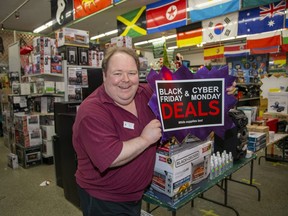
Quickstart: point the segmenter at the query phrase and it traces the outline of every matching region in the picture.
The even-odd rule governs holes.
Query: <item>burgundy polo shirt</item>
[[[116,105],[110,97],[106,93],[103,85],[94,91],[79,107],[73,127],[73,145],[77,154],[78,166],[75,176],[79,186],[87,191],[90,195],[99,199],[118,202],[133,201],[137,201],[141,199],[144,189],[150,184],[153,174],[155,159],[156,145],[153,145],[148,148],[139,156],[124,166],[108,168],[117,157],[122,150],[123,142],[139,136],[144,128],[155,116],[148,105],[148,102],[153,92],[149,86],[141,83],[135,97],[135,101],[138,114],[138,117],[123,109]]]

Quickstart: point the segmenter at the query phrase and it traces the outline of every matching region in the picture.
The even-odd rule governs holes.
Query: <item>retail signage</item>
[[[52,19],[56,20],[56,24],[52,25],[53,32],[54,31],[58,29],[72,21],[73,21],[73,0],[51,0],[51,15]]]
[[[74,0],[74,8],[75,12],[74,16],[76,20],[77,19],[90,15],[94,13],[102,10],[112,5],[113,4],[113,0],[95,0],[93,1],[89,0],[83,1],[85,0]]]
[[[188,0],[188,4],[190,11],[190,18],[192,22],[193,22],[210,19],[210,18],[217,17],[223,15],[240,10],[240,0],[227,0],[223,1],[211,0]]]
[[[169,131],[192,128],[214,126],[220,126],[224,125],[224,113],[223,115],[224,107],[224,79],[220,78],[211,79],[175,80],[156,80],[156,89],[159,111],[164,132]]]

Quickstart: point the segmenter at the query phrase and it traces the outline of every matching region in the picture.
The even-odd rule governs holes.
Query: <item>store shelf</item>
[[[239,101],[247,101],[254,100],[258,100],[261,98],[259,97],[254,97],[250,98],[240,98]]]
[[[63,74],[48,74],[44,73],[46,74],[30,74],[22,76],[22,78],[35,77],[62,77],[63,78],[64,77]]]

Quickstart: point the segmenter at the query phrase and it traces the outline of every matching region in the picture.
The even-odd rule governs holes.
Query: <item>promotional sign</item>
[[[52,25],[53,32],[54,31],[58,29],[72,21],[73,21],[73,0],[51,0],[51,17],[56,20],[56,24]]]
[[[162,123],[163,130],[164,132],[169,131],[192,128],[212,126],[220,126],[224,125],[224,79],[220,78],[211,79],[177,80],[160,80],[156,81],[157,96],[159,111]]]

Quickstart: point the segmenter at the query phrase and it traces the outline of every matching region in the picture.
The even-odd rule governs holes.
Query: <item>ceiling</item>
[[[50,0],[15,0],[11,1],[5,0],[0,0],[0,25],[3,23],[5,29],[9,30],[13,30],[27,32],[33,32],[34,29],[48,22],[51,18],[51,5]],[[117,21],[116,17],[120,15],[141,7],[141,6],[156,2],[157,0],[127,0],[120,4],[116,5],[106,10],[91,16],[91,17],[78,20],[68,24],[70,28],[85,30],[89,31],[91,37],[112,30],[117,29]],[[154,34],[136,38],[133,38],[133,43],[144,40],[147,40],[159,37],[163,35],[167,36],[176,33],[175,29],[170,31],[163,33]],[[54,34],[51,27],[39,33],[46,35],[51,36]],[[100,43],[104,43],[109,42],[111,37],[114,37],[118,35],[111,35],[109,38],[105,37],[100,39]],[[15,19],[15,11],[19,10],[19,19]]]

